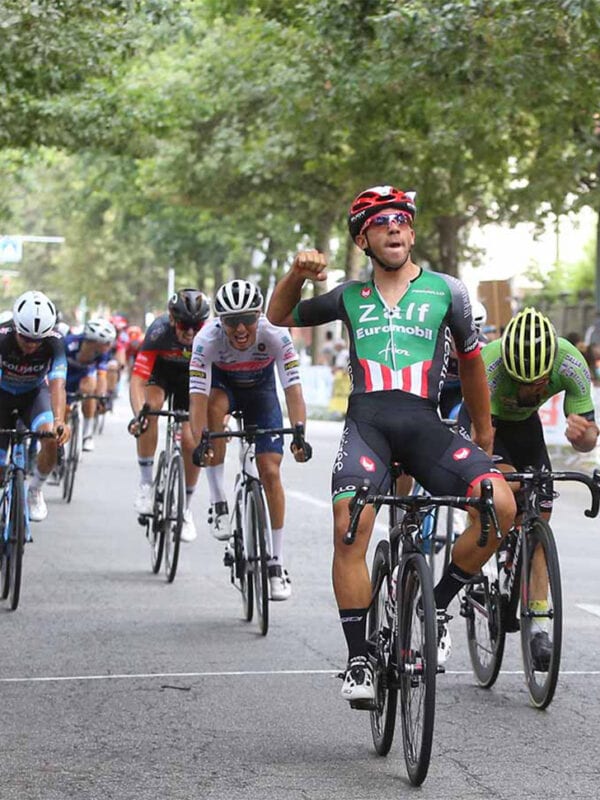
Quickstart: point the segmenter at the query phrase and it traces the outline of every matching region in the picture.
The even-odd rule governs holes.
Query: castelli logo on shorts
[[[368,472],[374,472],[376,468],[375,463],[371,459],[366,456],[360,456],[359,462],[364,469]]]
[[[371,295],[372,291],[369,287],[363,287],[360,293],[363,298],[367,298]]]
[[[462,447],[453,453],[453,459],[457,461],[463,460],[467,458],[470,454],[471,450],[466,447]]]

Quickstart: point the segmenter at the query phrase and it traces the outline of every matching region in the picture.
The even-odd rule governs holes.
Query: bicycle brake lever
[[[501,535],[493,501],[493,488],[490,479],[484,479],[481,484],[481,494],[479,507],[481,523],[481,534],[477,543],[480,548],[485,547],[488,543],[490,527],[493,524],[495,528],[497,538],[501,538]]]
[[[592,518],[597,516],[600,508],[600,469],[596,468],[593,473],[592,482],[590,489],[592,497],[592,503],[590,509],[584,510],[585,516]]]
[[[363,509],[366,503],[370,487],[370,481],[365,481],[359,488],[356,493],[350,501],[349,507],[350,515],[350,520],[349,527],[343,538],[344,544],[349,545],[355,541],[358,522]]]

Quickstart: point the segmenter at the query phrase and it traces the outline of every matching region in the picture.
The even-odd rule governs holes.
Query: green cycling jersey
[[[500,338],[487,344],[481,351],[486,368],[490,390],[492,415],[500,420],[521,421],[527,419],[551,397],[564,391],[564,415],[575,414],[593,418],[594,408],[591,390],[591,377],[586,363],[578,349],[564,338],[558,336],[556,357],[547,385],[541,386],[538,393],[525,406],[520,398],[521,384],[509,376],[503,364]]]

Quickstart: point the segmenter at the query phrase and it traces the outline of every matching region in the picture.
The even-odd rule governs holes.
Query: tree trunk
[[[346,277],[347,280],[356,280],[362,278],[365,264],[366,257],[361,249],[356,246],[348,236],[348,245],[346,251],[345,267]]]
[[[448,216],[436,217],[435,224],[438,235],[439,261],[435,268],[440,271],[446,273],[455,277],[459,277],[459,232],[464,224],[464,219],[460,217]]]

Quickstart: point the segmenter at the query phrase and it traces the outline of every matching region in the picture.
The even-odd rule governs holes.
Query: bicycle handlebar
[[[348,545],[352,544],[355,540],[360,516],[366,504],[395,506],[408,511],[415,511],[420,509],[443,506],[462,508],[466,506],[474,507],[479,510],[482,523],[482,533],[478,543],[478,547],[483,547],[487,544],[490,528],[493,523],[499,537],[499,527],[493,501],[493,487],[490,479],[484,479],[481,484],[482,492],[480,497],[412,495],[403,496],[370,494],[370,482],[365,480],[349,503],[350,521],[349,527],[343,538],[343,542]]]
[[[252,443],[260,435],[293,435],[292,444],[296,447],[305,451],[309,446],[304,437],[304,423],[296,423],[293,427],[281,428],[259,428],[255,425],[249,425],[243,429],[235,431],[212,432],[207,428],[203,429],[200,441],[194,452],[193,460],[197,466],[201,466],[205,459],[209,449],[210,441],[214,439],[231,438],[240,438]]]
[[[591,476],[584,473],[571,471],[546,471],[530,469],[524,472],[512,472],[504,474],[505,479],[510,482],[519,482],[525,486],[530,486],[536,490],[549,481],[572,481],[581,483],[587,486],[591,494],[591,508],[583,510],[586,517],[594,518],[598,515],[600,508],[600,469],[596,468]]]
[[[56,438],[56,434],[52,431],[35,431],[27,429],[0,429],[0,435],[8,435],[12,440],[21,441],[27,438],[34,438],[38,439],[47,438]]]

